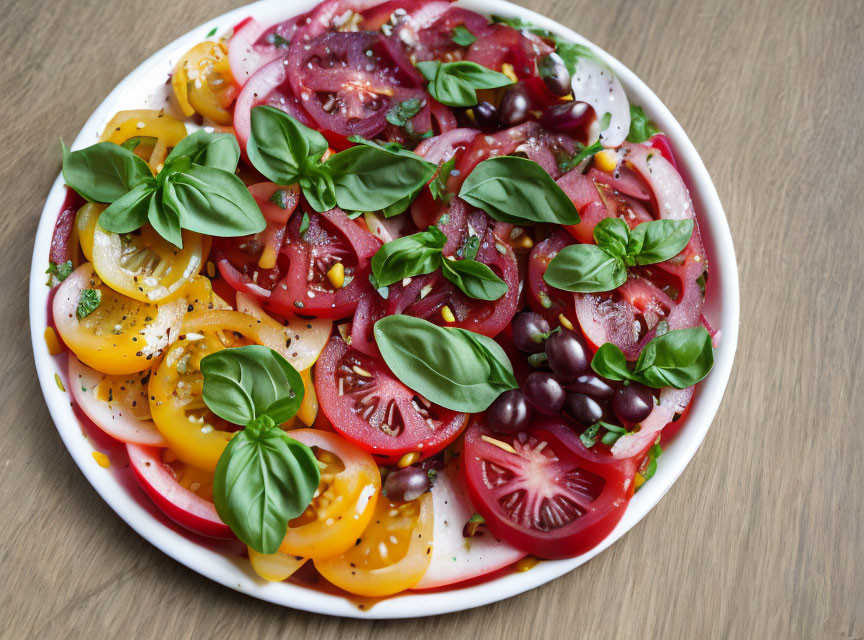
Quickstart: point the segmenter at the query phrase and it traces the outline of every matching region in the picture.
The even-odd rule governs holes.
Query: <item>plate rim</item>
[[[81,435],[81,426],[70,405],[68,394],[60,391],[53,376],[66,373],[48,353],[44,337],[49,292],[44,274],[54,223],[65,196],[62,176],[56,177],[42,211],[35,238],[30,274],[29,305],[31,340],[39,384],[51,417],[66,447],[81,472],[112,510],[143,538],[170,557],[216,583],[272,603],[315,613],[363,619],[409,618],[461,611],[509,598],[556,579],[588,561],[612,545],[652,510],[690,463],[710,427],[728,383],[737,346],[740,307],[737,265],[731,233],[717,191],[694,145],[667,107],[637,75],[599,46],[565,26],[535,12],[503,0],[462,0],[456,4],[488,15],[492,13],[523,18],[575,42],[590,46],[617,74],[631,102],[638,102],[670,138],[700,215],[700,227],[710,230],[710,242],[715,248],[711,274],[720,282],[718,326],[723,332],[712,373],[697,391],[686,424],[667,449],[655,476],[631,501],[620,523],[595,549],[575,558],[542,562],[529,572],[511,574],[481,584],[437,592],[408,592],[361,610],[346,598],[287,583],[265,583],[239,562],[207,548],[178,533],[133,499],[122,485],[92,459],[93,447]],[[231,10],[192,29],[144,60],[115,87],[90,116],[73,143],[72,149],[95,141],[91,132],[104,125],[116,104],[136,81],[202,39],[204,33],[215,27],[220,33],[248,16],[291,17],[316,4],[313,0],[262,0]]]

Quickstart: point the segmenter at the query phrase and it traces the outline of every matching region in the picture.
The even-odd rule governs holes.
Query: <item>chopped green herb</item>
[[[635,143],[641,143],[646,141],[656,134],[660,132],[653,123],[648,118],[641,107],[636,105],[630,105],[630,111],[631,119],[630,130],[626,139],[630,142]]]
[[[446,186],[448,180],[455,165],[455,157],[452,157],[441,165],[438,172],[429,184],[430,191],[435,199],[445,199],[447,195]],[[443,220],[441,223],[446,224]]]
[[[603,150],[603,146],[601,142],[598,141],[593,144],[588,146],[580,145],[580,149],[578,151],[572,158],[563,160],[559,164],[559,168],[564,171],[568,171],[582,163],[585,159],[590,157]]]
[[[209,39],[210,38],[214,36],[217,32],[218,28],[216,26],[209,31],[205,37]]]
[[[305,238],[305,234],[308,229],[310,225],[310,220],[307,212],[304,211],[299,230],[299,234]]]
[[[76,315],[79,320],[85,318],[98,308],[101,302],[102,294],[100,290],[96,289],[86,289],[81,291],[77,308]]]
[[[62,282],[70,275],[73,270],[73,265],[71,260],[58,264],[53,262],[49,262],[49,266],[45,273],[54,276],[58,281]]]
[[[282,209],[287,209],[288,204],[287,199],[287,192],[281,189],[274,191],[270,198],[270,202],[278,206]]]
[[[452,31],[452,41],[456,44],[462,46],[469,46],[475,42],[477,38],[463,25],[457,25]]]
[[[426,104],[426,99],[412,98],[399,103],[391,108],[386,115],[387,122],[400,127],[406,127],[410,126],[410,122],[423,108]]]
[[[594,424],[587,429],[580,435],[580,439],[585,447],[589,448],[593,447],[596,443],[596,436],[598,432],[600,427],[600,422]]]

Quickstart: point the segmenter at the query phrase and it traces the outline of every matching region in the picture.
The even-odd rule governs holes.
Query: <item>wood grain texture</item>
[[[563,578],[521,596],[476,610],[433,618],[388,622],[348,621],[281,609],[213,584],[165,556],[134,534],[96,495],[65,452],[38,391],[29,342],[26,298],[33,235],[45,197],[59,167],[58,137],[71,140],[104,96],[146,56],[192,27],[235,6],[234,0],[127,0],[101,1],[2,0],[0,88],[2,221],[0,233],[6,267],[0,298],[0,364],[3,437],[0,441],[0,526],[5,536],[0,563],[0,638],[354,637],[358,640],[414,637],[477,638],[864,638],[864,435],[861,385],[864,249],[862,160],[864,84],[860,63],[864,6],[860,0],[805,1],[541,0],[526,4],[581,32],[622,60],[652,87],[684,125],[713,176],[730,221],[737,250],[742,289],[741,342],[727,396],[700,452],[659,506],[610,550]]]

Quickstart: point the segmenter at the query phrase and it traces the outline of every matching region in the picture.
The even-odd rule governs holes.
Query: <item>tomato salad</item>
[[[593,51],[526,22],[479,14],[440,0],[326,0],[306,14],[266,27],[249,18],[220,38],[214,33],[179,59],[171,79],[172,99],[163,110],[121,111],[107,124],[98,145],[63,153],[63,175],[70,193],[55,229],[48,272],[53,292],[49,335],[55,352],[68,351],[68,378],[74,403],[107,435],[125,445],[133,475],[160,510],[194,534],[244,542],[252,568],[267,581],[316,574],[341,591],[377,598],[407,590],[441,588],[587,552],[613,531],[632,496],[661,463],[662,442],[679,427],[697,385],[711,370],[717,337],[702,312],[709,272],[695,211],[669,141],[626,95],[614,74]]]

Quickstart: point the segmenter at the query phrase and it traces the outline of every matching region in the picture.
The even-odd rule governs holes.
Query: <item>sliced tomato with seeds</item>
[[[372,294],[372,288],[369,280],[370,260],[381,245],[380,241],[368,231],[348,218],[339,208],[320,214],[310,209],[304,210],[310,223],[301,236],[300,232],[303,216],[296,213],[289,223],[280,261],[287,258],[281,281],[274,288],[265,306],[284,316],[297,314],[333,318],[345,317],[353,313],[362,296]]]
[[[373,454],[380,464],[395,463],[403,454],[417,451],[423,459],[444,448],[460,434],[467,422],[467,415],[446,409],[430,402],[401,383],[381,359],[360,352],[351,348],[337,335],[333,335],[319,358],[314,371],[314,382],[322,410],[337,432],[350,441]]]
[[[299,203],[299,186],[282,187],[270,182],[249,185],[248,189],[255,199],[267,222],[266,228],[258,234],[229,238],[216,238],[214,243],[213,258],[220,274],[236,291],[246,293],[261,301],[269,298],[271,290],[280,282],[283,273],[279,264],[279,257],[286,238],[287,222]]]
[[[408,99],[426,100],[422,76],[416,71],[399,43],[382,35],[366,32],[329,32],[304,44],[299,42],[290,47],[288,60],[290,71],[289,78],[294,95],[298,97],[304,109],[322,129],[346,136],[357,135],[370,138],[385,128],[386,116],[390,108]],[[415,131],[425,132],[431,127],[428,104],[412,120]]]
[[[489,336],[494,336],[510,323],[517,309],[521,287],[518,263],[509,242],[509,236],[512,225],[494,222],[480,210],[470,208],[458,198],[453,200],[449,208],[437,221],[437,225],[448,239],[443,251],[444,255],[461,258],[465,243],[471,235],[480,238],[476,260],[485,264],[508,285],[508,291],[500,298],[493,301],[480,300],[469,297],[442,276],[440,271],[408,279],[389,288],[387,315],[402,313],[422,318],[439,325],[466,329]]]
[[[526,301],[532,310],[542,315],[554,326],[558,323],[559,314],[571,315],[572,307],[573,294],[550,286],[542,279],[550,261],[565,247],[573,243],[573,239],[565,232],[558,229],[547,238],[535,245],[528,260]]]
[[[587,552],[601,542],[618,523],[634,490],[635,463],[631,460],[601,461],[591,455],[574,432],[559,420],[552,418],[536,419],[528,429],[517,434],[502,434],[492,431],[480,419],[474,422],[465,436],[464,463],[471,498],[492,533],[513,545],[538,557],[552,559],[571,557]]]

